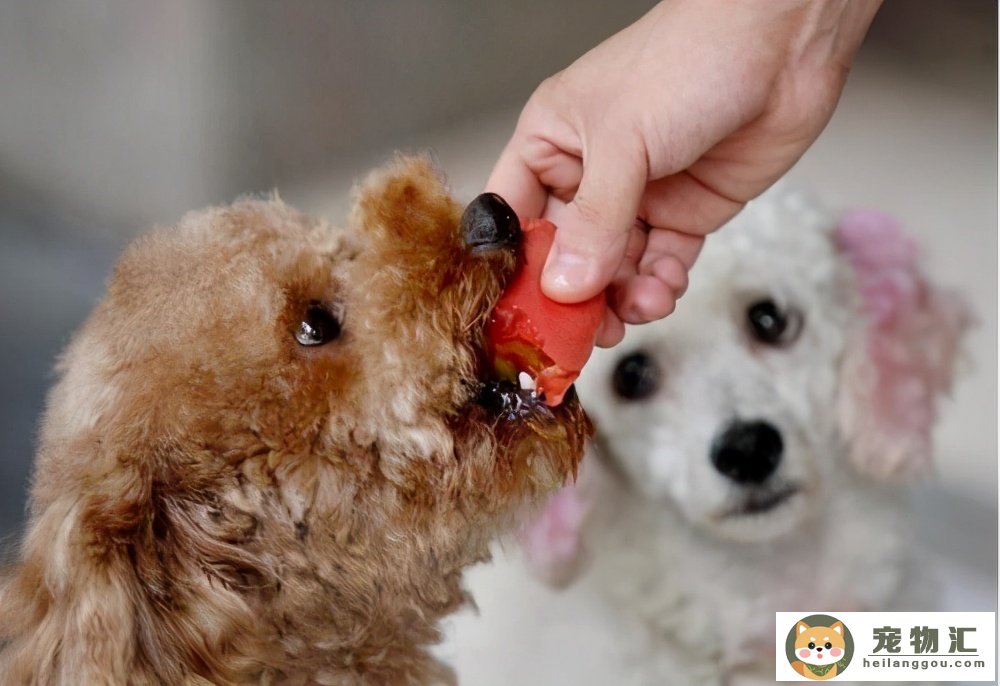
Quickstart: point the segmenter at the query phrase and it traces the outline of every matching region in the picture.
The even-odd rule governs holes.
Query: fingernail
[[[593,271],[592,261],[580,255],[560,250],[554,247],[549,257],[542,275],[548,288],[563,294],[573,294],[580,290],[587,285]]]

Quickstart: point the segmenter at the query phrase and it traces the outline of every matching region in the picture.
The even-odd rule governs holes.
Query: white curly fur
[[[779,188],[754,203],[708,242],[676,313],[662,322],[630,329],[621,347],[596,352],[579,383],[580,395],[596,423],[600,443],[585,460],[575,494],[588,510],[581,532],[582,565],[551,551],[578,550],[562,541],[546,555],[543,539],[530,544],[528,561],[512,545],[493,567],[479,568],[469,577],[482,613],[456,619],[453,648],[461,684],[721,684],[773,681],[773,613],[778,610],[829,611],[930,608],[934,604],[912,556],[903,489],[851,461],[852,444],[866,439],[840,412],[846,394],[856,394],[853,360],[863,355],[867,319],[850,264],[834,243],[835,219],[801,197]],[[790,498],[764,513],[730,514],[748,495],[714,469],[708,454],[713,441],[734,418],[766,420],[780,431],[784,442],[783,458],[772,479],[798,488]],[[797,341],[780,347],[762,345],[748,334],[747,305],[765,298],[800,311],[805,321]],[[622,401],[610,383],[619,359],[639,349],[656,359],[662,376],[656,395],[642,401]],[[532,577],[531,569],[567,586],[563,591],[549,590]],[[950,351],[941,362],[950,373]]]

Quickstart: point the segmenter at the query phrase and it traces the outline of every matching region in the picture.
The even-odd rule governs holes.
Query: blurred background
[[[36,426],[54,358],[99,296],[116,255],[127,240],[153,223],[169,223],[191,208],[227,202],[242,193],[279,189],[285,200],[341,221],[352,182],[396,149],[432,149],[462,196],[478,193],[525,100],[539,81],[639,16],[653,4],[647,0],[518,0],[484,3],[455,0],[355,2],[234,0],[228,2],[89,0],[85,3],[0,3],[0,369],[0,537],[12,543],[22,525]],[[938,427],[939,479],[918,491],[917,514],[925,540],[971,579],[997,587],[997,7],[991,0],[887,0],[876,20],[831,125],[791,175],[832,206],[879,207],[898,215],[923,239],[928,270],[940,281],[965,291],[980,324],[968,339],[966,368]]]

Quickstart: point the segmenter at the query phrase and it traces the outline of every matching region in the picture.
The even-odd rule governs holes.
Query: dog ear
[[[835,632],[843,636],[843,623],[838,620],[833,623],[830,628]]]
[[[806,624],[805,623],[800,621],[797,625],[797,634],[801,634],[808,630],[810,627]]]
[[[231,677],[230,660],[221,645],[231,646],[236,627],[250,626],[256,620],[237,590],[244,587],[265,588],[256,558],[236,544],[241,530],[254,529],[257,523],[238,516],[242,513],[179,504],[169,497],[157,497],[143,468],[152,460],[147,455],[138,469],[124,467],[108,472],[85,493],[79,489],[44,506],[33,519],[22,549],[21,562],[0,580],[0,673],[10,678],[6,683],[189,683],[184,678],[193,663],[222,681]],[[175,485],[185,478],[179,475],[166,480]]]
[[[26,537],[23,547],[23,560],[0,584],[0,641],[8,641],[0,655],[0,672],[14,683],[125,683],[136,676],[133,669],[135,635],[139,631],[133,599],[139,596],[129,572],[127,559],[113,550],[98,560],[88,553],[88,542],[79,533],[79,523],[86,507],[77,499],[67,498],[53,503],[42,513]]]
[[[521,543],[529,569],[544,582],[555,588],[565,587],[574,579],[582,566],[584,556],[582,534],[589,507],[580,484],[568,484],[551,497],[542,509],[521,532]]]
[[[931,466],[931,429],[935,419],[938,396],[950,388],[953,366],[961,336],[972,320],[963,299],[932,287],[917,265],[917,246],[892,217],[877,211],[860,210],[845,213],[835,231],[836,244],[852,268],[860,311],[857,328],[848,332],[846,353],[842,364],[838,412],[841,429],[849,437],[851,461],[863,472],[882,478],[925,472]]]

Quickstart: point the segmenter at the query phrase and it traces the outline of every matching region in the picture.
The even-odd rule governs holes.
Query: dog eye
[[[771,298],[751,304],[747,310],[747,317],[751,333],[757,341],[771,345],[781,345],[793,342],[800,333],[802,325],[802,316],[794,309],[782,310]]]
[[[833,646],[832,645],[830,642],[826,642],[825,644],[825,648],[828,649],[829,649]]]
[[[635,352],[621,359],[618,363],[612,378],[614,391],[619,397],[629,400],[640,400],[649,397],[658,389],[660,380],[660,371],[654,359],[644,352]]]
[[[319,346],[338,338],[341,332],[341,323],[331,310],[316,302],[310,304],[295,334],[296,341],[303,346]]]
[[[808,648],[811,649],[815,649],[816,644],[814,642],[810,642],[808,645]]]

